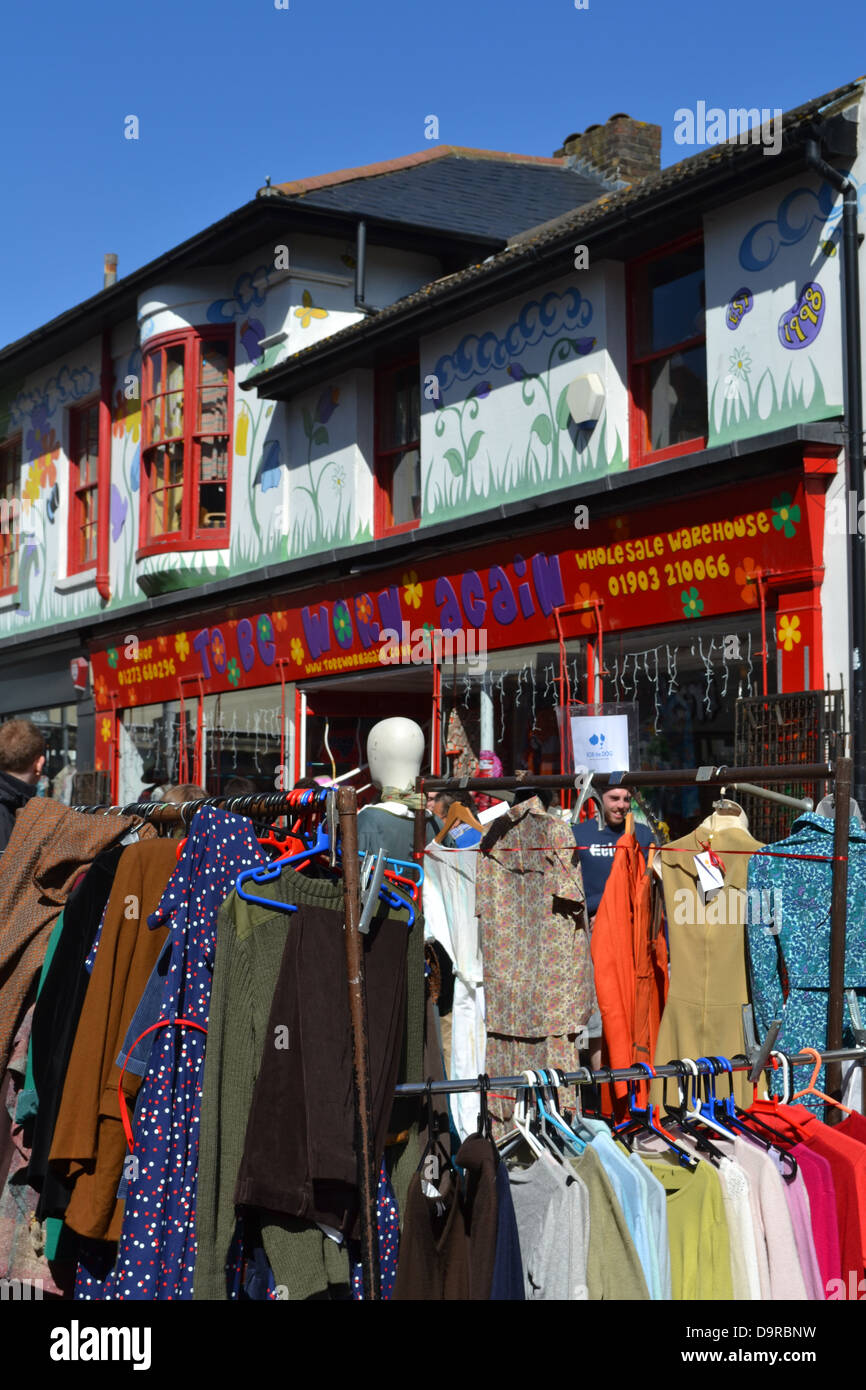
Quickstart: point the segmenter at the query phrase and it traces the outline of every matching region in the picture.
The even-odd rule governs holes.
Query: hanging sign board
[[[466,554],[427,558],[382,570],[362,581],[344,581],[272,598],[258,610],[246,604],[209,618],[207,627],[193,619],[92,651],[96,709],[137,706],[178,699],[180,678],[200,677],[206,694],[279,683],[281,670],[291,680],[420,664],[457,658],[471,671],[485,669],[487,651],[558,641],[555,611],[560,608],[567,641],[594,637],[598,600],[605,632],[696,620],[757,609],[758,592],[752,576],[758,567],[784,573],[819,563],[823,538],[809,524],[802,475],[794,473],[641,510],[602,517],[580,530],[575,526],[523,538],[491,541]]]

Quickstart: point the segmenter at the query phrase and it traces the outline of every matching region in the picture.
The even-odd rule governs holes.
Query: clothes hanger
[[[701,1123],[721,1136],[728,1138],[733,1137],[732,1131],[716,1119],[712,1113],[706,1114],[701,1104],[699,1092],[699,1080],[702,1075],[699,1065],[692,1059],[683,1057],[680,1061],[692,1077],[691,1097],[692,1101],[691,1107],[687,1105],[686,1113],[689,1117]]]
[[[458,801],[453,801],[450,806],[443,826],[434,838],[433,843],[440,844],[452,827],[459,822],[464,824],[484,834],[485,828],[469,807]]]
[[[686,1112],[686,1100],[687,1090],[683,1087],[682,1079],[689,1074],[688,1070],[680,1061],[672,1060],[668,1065],[677,1067],[676,1081],[678,1092],[679,1104],[676,1108],[669,1104],[667,1090],[669,1077],[664,1077],[663,1095],[664,1119],[677,1125],[685,1135],[693,1140],[701,1151],[706,1153],[710,1160],[717,1166],[724,1155],[707,1137],[699,1132],[697,1119]]]
[[[727,1122],[734,1131],[744,1133],[766,1151],[778,1158],[781,1175],[788,1182],[793,1182],[797,1176],[798,1166],[796,1158],[780,1144],[781,1136],[774,1130],[763,1124],[757,1116],[749,1116],[747,1112],[738,1111],[733,1098],[733,1064],[728,1058],[714,1056],[709,1059],[714,1066],[728,1074],[729,1082],[729,1093],[727,1097],[716,1098],[717,1114],[720,1107]],[[746,1124],[746,1115],[750,1122]]]
[[[791,1095],[791,1101],[807,1096],[815,1096],[836,1107],[847,1114],[853,1114],[853,1110],[834,1098],[816,1089],[814,1084],[823,1063],[821,1055],[817,1050],[811,1047],[805,1046],[800,1049],[801,1052],[811,1056],[814,1062],[814,1068],[809,1082],[805,1088]]]
[[[557,1134],[573,1152],[581,1153],[587,1145],[573,1131],[560,1113],[555,1090],[549,1072],[542,1069],[538,1074],[544,1089],[537,1096],[537,1104],[541,1113]],[[547,1099],[547,1109],[544,1104],[545,1094]]]
[[[445,1171],[449,1172],[454,1180],[456,1186],[460,1183],[450,1155],[440,1141],[432,1099],[432,1078],[427,1077],[424,1094],[426,1106],[427,1130],[428,1138],[416,1170],[423,1180],[437,1187]]]
[[[490,1079],[487,1073],[478,1075],[479,1095],[479,1113],[477,1123],[477,1132],[491,1143],[496,1151],[493,1136],[492,1120],[488,1108],[488,1094],[490,1086]]]
[[[830,819],[835,819],[836,798],[834,793],[830,793],[822,799],[815,809],[814,814]],[[860,828],[864,828],[864,818],[858,803],[854,798],[849,798],[849,817],[853,817],[858,823]]]
[[[626,1138],[631,1134],[645,1130],[656,1136],[663,1138],[675,1154],[680,1164],[690,1169],[694,1169],[699,1161],[696,1156],[678,1145],[673,1135],[660,1124],[657,1113],[657,1107],[651,1103],[644,1109],[636,1105],[637,1095],[637,1082],[628,1081],[630,1119],[613,1128],[614,1136]],[[632,1065],[643,1067],[651,1078],[655,1078],[655,1070],[646,1062],[636,1062]]]
[[[518,1093],[513,1116],[518,1138],[522,1138],[536,1158],[540,1158],[545,1150],[530,1128],[527,1112],[527,1104],[530,1088],[522,1088]],[[535,1082],[534,1072],[524,1070],[523,1075],[530,1084]],[[515,1145],[511,1144],[506,1148],[499,1148],[502,1155]],[[507,1140],[513,1136],[506,1136]]]

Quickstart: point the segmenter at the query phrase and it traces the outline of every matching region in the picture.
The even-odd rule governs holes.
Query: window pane
[[[199,409],[198,430],[212,432],[227,430],[227,387],[223,386],[203,388],[199,395]]]
[[[163,390],[162,381],[163,353],[159,349],[150,357],[151,367],[151,395],[157,395]]]
[[[391,492],[391,507],[394,526],[420,519],[421,486],[420,479],[420,453],[416,448],[405,452],[394,459]]]
[[[228,382],[228,357],[226,348],[223,344],[209,342],[202,344],[201,354],[200,385],[204,387],[217,385]]]
[[[693,439],[705,437],[707,429],[707,391],[706,352],[703,345],[653,363],[650,372],[651,399],[649,424],[651,449],[656,450]]]
[[[639,354],[658,351],[705,333],[705,297],[703,247],[699,245],[650,263],[646,271],[646,300],[641,308],[639,328]]]
[[[155,539],[166,534],[173,534],[181,530],[183,491],[183,447],[180,443],[158,449],[152,459],[150,470],[150,503],[148,511],[148,538]]]
[[[199,529],[223,529],[226,524],[226,489],[224,484],[201,484],[198,523]]]
[[[213,439],[201,440],[201,453],[200,478],[202,482],[206,482],[226,479],[228,470],[227,445],[227,437],[223,436]]]
[[[183,436],[183,392],[178,392],[165,396],[165,437],[169,438]]]
[[[419,412],[419,387],[417,366],[411,365],[392,374],[384,395],[385,405],[382,426],[381,447],[388,448],[417,441],[420,435]]]
[[[184,356],[185,350],[183,346],[174,346],[166,350],[166,382],[165,389],[170,392],[183,390],[184,382]]]

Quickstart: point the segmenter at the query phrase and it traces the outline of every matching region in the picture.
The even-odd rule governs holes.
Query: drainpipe
[[[104,328],[102,335],[100,398],[98,412],[98,460],[97,483],[98,510],[97,531],[97,560],[95,586],[100,597],[107,603],[111,599],[110,582],[110,528],[109,524],[111,473],[111,447],[112,441],[111,418],[112,393],[114,381],[113,362],[111,354],[111,328]]]
[[[355,285],[354,303],[356,308],[369,317],[378,313],[377,309],[365,303],[366,249],[366,223],[363,219],[357,223],[356,248]]]
[[[842,259],[844,270],[845,342],[846,484],[848,493],[855,496],[857,524],[848,536],[848,579],[851,662],[849,675],[853,768],[853,797],[862,804],[866,798],[866,601],[866,537],[860,532],[860,519],[863,514],[864,470],[862,399],[862,361],[860,327],[859,250],[856,186],[849,178],[841,174],[822,158],[820,140],[810,138],[805,145],[806,163],[843,195],[842,222]]]

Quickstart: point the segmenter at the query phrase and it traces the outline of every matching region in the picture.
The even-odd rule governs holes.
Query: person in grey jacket
[[[4,850],[11,836],[16,814],[36,792],[36,786],[45,764],[45,738],[31,721],[23,719],[12,719],[0,726],[0,850]]]

